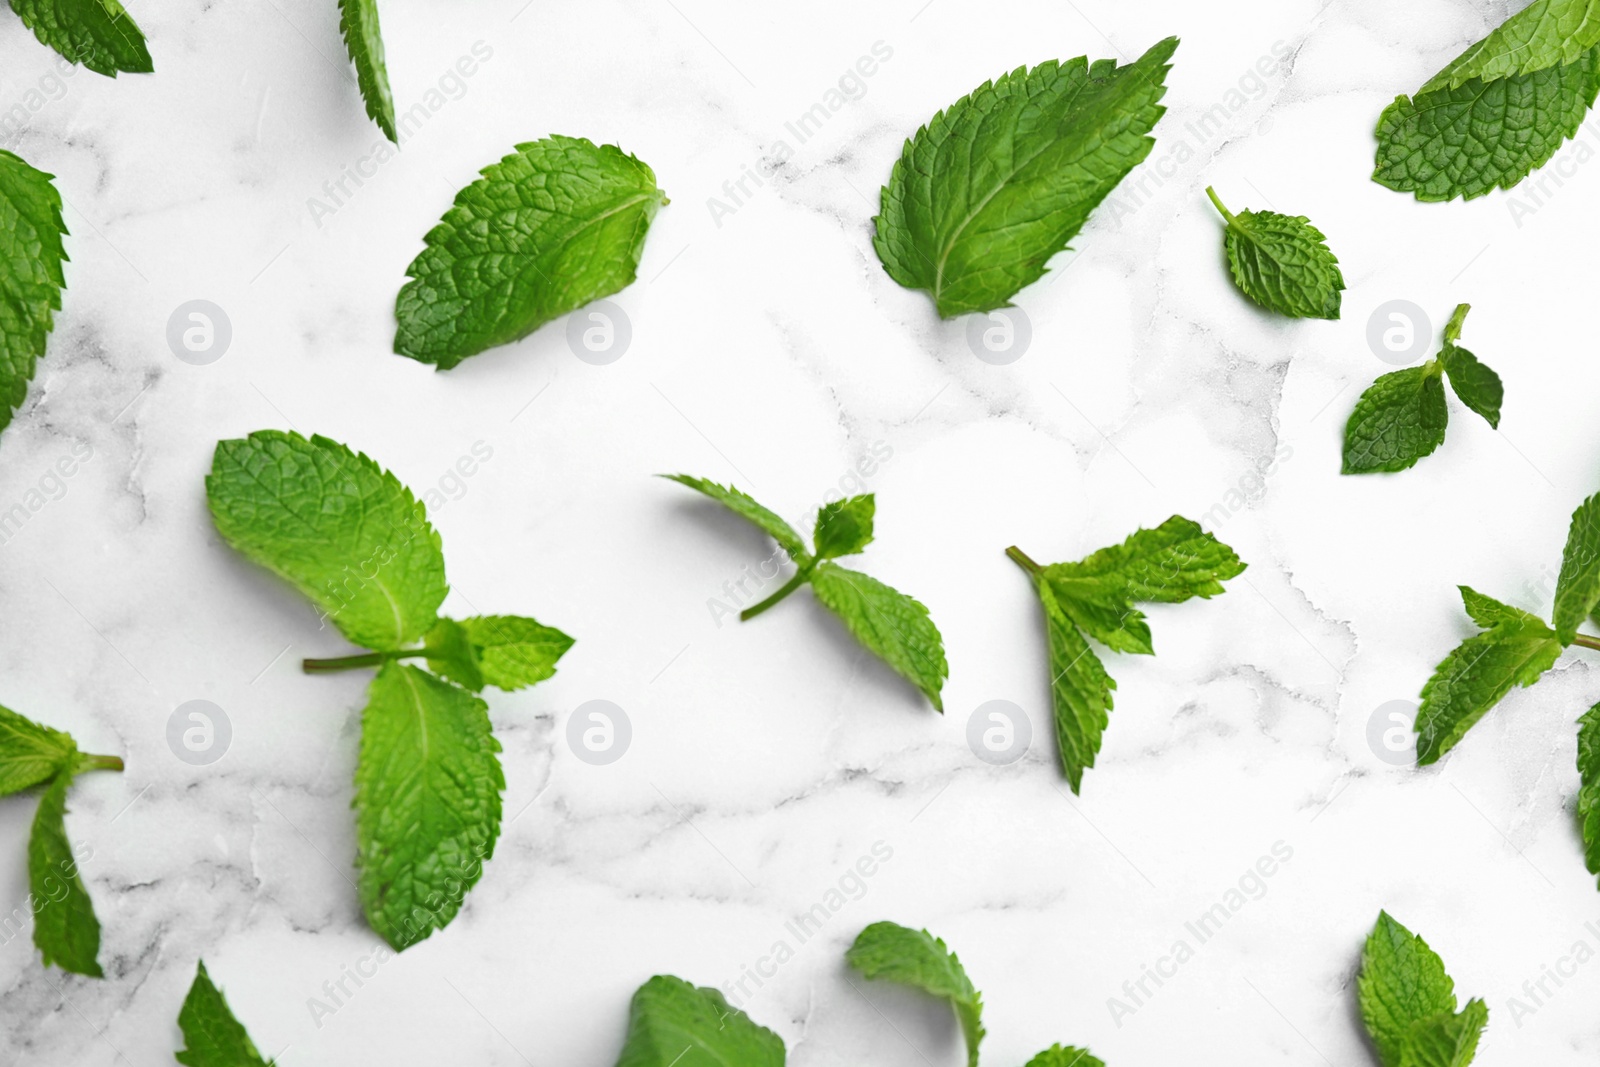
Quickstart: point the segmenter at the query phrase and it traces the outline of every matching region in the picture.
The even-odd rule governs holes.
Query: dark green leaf
[[[78,862],[67,837],[65,825],[66,796],[75,775],[72,768],[60,769],[40,800],[28,846],[29,884],[35,910],[33,938],[46,966],[55,964],[65,971],[95,977],[104,977],[97,959],[100,943],[100,927],[87,891],[79,875]]]
[[[1503,385],[1497,373],[1483,363],[1469,351],[1454,344],[1445,344],[1440,357],[1453,390],[1466,406],[1484,418],[1494,428],[1498,427],[1504,395]]]
[[[202,960],[198,965],[197,972],[179,1015],[179,1024],[187,1047],[175,1054],[177,1061],[187,1067],[273,1067],[269,1061],[264,1061],[246,1031],[233,1014],[221,990],[212,983]]]
[[[1437,449],[1444,441],[1448,417],[1440,364],[1432,360],[1426,364],[1382,375],[1361,395],[1346,425],[1342,474],[1402,471]]]
[[[1584,500],[1573,513],[1556,588],[1552,618],[1556,632],[1564,646],[1571,644],[1581,623],[1600,603],[1600,493]]]

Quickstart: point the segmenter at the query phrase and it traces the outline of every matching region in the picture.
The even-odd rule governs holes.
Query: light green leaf
[[[479,662],[478,653],[464,624],[447,618],[440,618],[426,636],[423,646],[428,650],[427,660],[429,668],[436,673],[474,692],[480,692],[485,684],[485,678]]]
[[[350,58],[356,69],[359,89],[369,117],[378,124],[390,141],[398,143],[393,100],[386,72],[384,44],[382,40],[376,0],[340,0],[340,28]]]
[[[52,183],[53,176],[35,169],[12,153],[0,149],[0,430],[5,428],[24,401],[39,360],[44,356],[53,323],[53,313],[61,308],[61,293],[65,286],[63,264],[68,259],[62,238],[67,232],[61,213],[61,196]]]
[[[62,769],[74,767],[78,754],[74,740],[67,734],[34,722],[0,705],[0,796],[12,794],[50,780]]]
[[[1446,973],[1443,962],[1420,937],[1412,933],[1385,912],[1381,912],[1376,925],[1366,942],[1357,986],[1362,1019],[1384,1067],[1401,1067],[1403,1051],[1414,1023],[1442,1013],[1454,1013],[1457,1004],[1452,981]]]
[[[1577,813],[1584,845],[1586,866],[1591,874],[1600,875],[1600,704],[1596,704],[1577,721],[1579,726],[1577,763],[1581,784],[1577,802]]]
[[[1410,192],[1420,201],[1447,201],[1458,197],[1473,199],[1497,188],[1509,189],[1550,160],[1565,141],[1576,133],[1600,89],[1600,50],[1590,49],[1568,64],[1490,81],[1471,79],[1455,87],[1419,92],[1414,99],[1399,95],[1381,115],[1376,132],[1378,144],[1373,180],[1395,191]]]
[[[1536,617],[1501,604],[1463,587],[1462,592],[1469,613],[1482,624],[1486,620],[1496,620],[1488,630],[1464,641],[1443,660],[1423,688],[1416,723],[1418,765],[1430,765],[1451,749],[1477,721],[1517,686],[1529,686],[1554,665],[1563,648],[1555,633]]]
[[[1494,428],[1498,427],[1504,394],[1502,382],[1497,373],[1483,363],[1469,351],[1454,344],[1445,344],[1440,358],[1455,393],[1470,409],[1484,418]]]
[[[176,1060],[187,1067],[272,1067],[271,1061],[265,1061],[231,1010],[221,990],[211,982],[202,960],[180,1012],[178,1021],[187,1047],[175,1054]]]
[[[359,891],[369,924],[396,950],[403,950],[449,924],[460,909],[467,891],[478,881],[499,837],[504,779],[484,701],[417,668],[390,661],[384,665],[372,682],[364,715],[354,803],[358,811]]]
[[[11,0],[11,7],[40,41],[70,61],[104,75],[115,77],[118,72],[147,73],[153,71],[153,64],[141,31],[117,0]]]
[[[60,769],[41,798],[28,843],[29,888],[35,906],[33,939],[46,966],[55,965],[65,971],[95,977],[104,977],[97,959],[100,943],[100,927],[78,869],[78,864],[65,829],[66,795],[75,776],[73,767]]]
[[[1152,128],[1163,113],[1164,78],[1178,39],[1168,37],[1128,66],[1086,57],[1019,68],[983,86],[936,115],[907,142],[882,193],[874,245],[888,274],[902,286],[929,291],[942,318],[1007,306],[1013,295],[1042,276],[1049,258],[1065,249],[1094,209],[1153,148]]]
[[[786,1051],[779,1035],[753,1022],[746,1014],[729,1006],[722,993],[710,987],[696,987],[673,976],[655,976],[638,989],[632,999],[627,1037],[616,1067],[784,1067]]]
[[[830,559],[860,553],[873,539],[875,500],[873,493],[833,501],[819,510],[814,529],[815,552],[819,559]]]
[[[1443,1012],[1413,1022],[1401,1051],[1399,1062],[1400,1067],[1466,1067],[1474,1058],[1479,1040],[1488,1020],[1488,1010],[1483,1000],[1470,1000],[1461,1013]]]
[[[454,205],[425,237],[426,248],[408,267],[409,281],[398,294],[395,352],[445,370],[476,353],[521,339],[548,322],[633,283],[645,236],[656,211],[667,202],[650,167],[614,146],[597,146],[585,139],[557,136],[522,144],[457,194]]]
[[[1573,513],[1556,588],[1552,618],[1556,632],[1563,645],[1571,645],[1578,627],[1600,602],[1600,493],[1584,500]]]
[[[913,987],[950,1002],[961,1025],[968,1053],[968,1067],[977,1067],[979,1046],[986,1035],[981,1021],[982,1001],[956,955],[948,950],[944,942],[924,930],[920,931],[882,920],[864,928],[846,954],[846,961],[868,979],[884,979]]]
[[[923,692],[938,711],[943,712],[941,689],[948,672],[941,636],[923,604],[866,575],[824,561],[813,571],[810,581],[817,599],[842,619],[852,634],[866,647]]]
[[[1107,1067],[1102,1061],[1086,1050],[1073,1047],[1063,1047],[1058,1044],[1039,1053],[1028,1062],[1027,1067]]]
[[[1456,58],[1424,86],[1421,93],[1462,86],[1472,79],[1492,81],[1580,61],[1585,53],[1600,44],[1600,0],[1535,0]]]
[[[557,662],[574,643],[574,639],[557,629],[543,625],[530,618],[514,616],[494,615],[469,617],[460,621],[477,651],[478,666],[486,683],[506,691],[516,690],[550,678],[555,674]]]
[[[801,535],[781,517],[758,503],[745,493],[731,486],[724,487],[708,480],[682,474],[660,476],[695,490],[715,500],[760,528],[775,540],[794,560],[803,561],[810,558]]]
[[[1206,598],[1225,592],[1222,583],[1241,574],[1247,567],[1230,547],[1192,521],[1175,514],[1155,529],[1139,529],[1119,544],[1100,549],[1078,562],[1053,564],[1044,569],[1053,578],[1073,576],[1114,578],[1127,598],[1134,601],[1179,603],[1196,596]]]
[[[1114,576],[1085,576],[1071,572],[1070,564],[1046,566],[1043,573],[1062,611],[1089,636],[1118,652],[1138,654],[1154,654],[1150,630],[1145,616],[1126,599],[1124,584]]]
[[[1360,397],[1346,425],[1342,474],[1402,471],[1437,449],[1444,441],[1448,418],[1440,362],[1431,361],[1423,365],[1381,375]]]
[[[1209,186],[1206,193],[1225,220],[1224,247],[1233,280],[1243,294],[1265,309],[1291,317],[1339,319],[1344,280],[1324,235],[1303,216],[1288,216],[1276,212],[1243,210],[1236,216],[1225,207]]]
[[[1049,582],[1039,581],[1035,585],[1045,617],[1053,712],[1058,749],[1063,771],[1074,794],[1080,793],[1083,771],[1093,767],[1113,704],[1112,691],[1116,684],[1058,602]]]
[[[400,482],[371,459],[329,439],[268,430],[218,443],[206,487],[212,515],[222,537],[248,558],[287,579],[311,598],[351,642],[380,651],[398,650],[421,638],[433,625],[447,589],[439,537],[428,522],[425,509]]]

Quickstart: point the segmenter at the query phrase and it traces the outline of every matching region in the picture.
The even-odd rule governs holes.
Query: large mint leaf
[[[67,232],[61,213],[62,201],[50,175],[33,168],[16,155],[0,149],[0,429],[4,429],[23,402],[53,326],[53,313],[61,308],[61,293],[65,285],[63,264],[67,259],[62,238]]]
[[[1019,68],[979,88],[935,116],[907,142],[882,193],[874,245],[888,274],[904,287],[929,291],[942,318],[1007,306],[1014,294],[1043,275],[1048,259],[1065,249],[1094,209],[1152,149],[1151,129],[1163,113],[1164,78],[1178,39],[1168,37],[1128,66],[1086,57]]]
[[[340,27],[348,53],[357,72],[358,85],[368,116],[376,122],[390,141],[398,142],[393,101],[386,70],[385,57],[376,0],[340,0]]]
[[[616,293],[634,281],[646,233],[657,210],[667,202],[650,167],[614,146],[597,146],[585,139],[557,136],[516,146],[516,151],[482,170],[482,177],[457,193],[454,205],[425,237],[426,248],[407,269],[410,280],[398,293],[395,352],[445,370],[473,355],[523,338],[542,325],[595,300]]]
[[[427,520],[425,509],[397,479],[366,456],[332,440],[276,431],[259,431],[243,439],[219,441],[206,485],[211,512],[221,536],[248,558],[284,577],[314,601],[351,642],[376,650],[396,650],[422,637],[432,626],[447,591],[439,537]]]
[[[1454,1013],[1457,1003],[1452,982],[1441,959],[1426,943],[1386,913],[1382,911],[1365,944],[1357,987],[1362,1019],[1384,1067],[1398,1067],[1413,1024],[1441,1013]]]
[[[1421,93],[1461,86],[1472,80],[1493,81],[1579,61],[1585,53],[1600,44],[1600,0],[1535,0],[1457,57],[1424,86]]]
[[[101,74],[115,77],[118,72],[145,73],[153,71],[153,64],[141,31],[117,0],[11,0],[11,7],[42,43],[52,48],[69,60]]]
[[[784,1067],[786,1050],[780,1037],[730,1006],[721,992],[709,987],[698,988],[673,976],[655,976],[639,988],[632,998],[627,1036],[616,1067]]]
[[[924,930],[915,930],[889,921],[881,921],[864,928],[846,954],[846,961],[868,979],[882,979],[908,985],[948,1001],[954,1009],[961,1026],[968,1054],[968,1067],[977,1067],[979,1047],[985,1035],[982,1019],[982,1001],[955,953],[948,950],[944,942]]]

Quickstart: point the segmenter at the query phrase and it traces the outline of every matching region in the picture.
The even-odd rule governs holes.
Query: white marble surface
[[[1547,611],[1570,510],[1600,482],[1592,323],[1600,133],[1586,132],[1555,195],[1423,206],[1368,181],[1376,116],[1509,12],[1474,0],[1174,3],[923,0],[754,6],[716,0],[410,2],[382,6],[391,80],[404,110],[482,42],[493,55],[337,213],[315,220],[306,202],[379,143],[345,68],[333,2],[126,2],[147,33],[158,73],[108,80],[80,70],[31,113],[14,147],[59,180],[72,233],[65,308],[26,407],[0,441],[0,510],[21,499],[76,442],[94,456],[0,548],[0,701],[128,758],[128,773],[83,779],[68,817],[104,929],[104,982],[43,971],[25,935],[0,948],[0,1063],[26,1065],[168,1064],[179,1041],[174,1017],[201,955],[262,1047],[286,1066],[613,1063],[633,988],[657,971],[715,985],[739,979],[879,841],[894,855],[745,1005],[785,1038],[796,1066],[958,1064],[958,1038],[943,1012],[848,974],[841,952],[869,920],[926,925],[956,946],[988,1004],[985,1064],[1018,1064],[1054,1041],[1083,1044],[1113,1064],[1369,1064],[1352,987],[1361,941],[1382,906],[1431,940],[1465,993],[1491,1003],[1483,1066],[1595,1062],[1600,962],[1588,963],[1536,1012],[1515,1021],[1506,1001],[1593,932],[1600,902],[1573,828],[1574,720],[1600,693],[1579,656],[1496,711],[1437,769],[1391,768],[1368,750],[1367,719],[1383,701],[1414,698],[1433,664],[1468,631],[1455,583]],[[344,650],[293,591],[236,558],[210,527],[201,486],[214,441],[266,426],[324,433],[367,451],[422,492],[481,440],[494,454],[437,515],[454,589],[448,609],[531,613],[578,638],[555,680],[490,702],[505,753],[507,825],[495,857],[452,928],[397,958],[324,1019],[307,1002],[380,946],[356,908],[350,797],[364,677],[304,677],[296,660]],[[1182,36],[1155,155],[1047,277],[1019,297],[1035,336],[1020,362],[992,367],[880,269],[870,245],[871,206],[906,134],[985,78],[1051,57],[1134,55],[1168,33]],[[477,168],[550,131],[619,143],[651,163],[672,200],[651,230],[639,282],[616,299],[633,321],[633,347],[609,367],[579,362],[559,324],[443,375],[390,354],[393,298],[423,235]],[[1073,558],[1177,511],[1199,518],[1242,486],[1253,499],[1216,528],[1251,565],[1219,600],[1151,609],[1158,658],[1108,657],[1120,689],[1100,763],[1074,800],[1052,766],[1041,631],[1027,583],[1001,553],[1013,541],[1041,559]],[[753,624],[714,626],[706,602],[770,546],[650,474],[678,469],[734,481],[799,521],[879,441],[878,538],[860,565],[928,603],[953,664],[941,719],[801,595]],[[1470,300],[1465,341],[1506,378],[1507,412],[1499,435],[1458,407],[1441,452],[1397,479],[1337,475],[1343,415],[1383,365],[1364,341],[1371,310],[1398,297],[1442,316]],[[1231,204],[1309,214],[1329,236],[1349,282],[1340,323],[1291,323],[1258,315],[1226,281],[1208,182]],[[1294,857],[1136,1013],[1117,1021],[1107,1005],[1279,841]],[[991,698],[1025,706],[1039,738],[1023,763],[993,769],[967,750],[966,718]],[[571,709],[602,697],[627,709],[635,738],[612,766],[580,763],[564,742]],[[235,736],[220,762],[192,768],[167,749],[166,719],[191,698],[223,706]],[[232,348],[209,367],[178,362],[163,335],[174,307],[211,299],[232,319]],[[0,12],[0,110],[27,104],[54,57]],[[803,146],[784,130],[880,40],[894,54]],[[28,799],[0,801],[0,902],[22,904]],[[719,220],[706,203],[784,138],[795,151],[779,176]],[[1253,465],[1283,448],[1293,454],[1255,488]],[[1257,83],[1251,71],[1277,49],[1293,59]]]

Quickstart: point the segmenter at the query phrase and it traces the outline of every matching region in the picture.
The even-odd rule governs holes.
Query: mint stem
[[[1444,329],[1443,338],[1446,343],[1455,343],[1459,338],[1464,320],[1470,309],[1470,304],[1462,303],[1456,307]]]
[[[379,667],[389,660],[426,655],[427,649],[418,649],[372,652],[356,655],[335,658],[317,659],[308,658],[303,660],[302,665],[304,673],[327,673],[371,667]]]
[[[1579,646],[1593,650],[1600,651],[1600,638],[1592,637],[1588,635],[1578,634],[1574,638],[1572,643]]]
[[[1235,217],[1222,203],[1212,187],[1208,186],[1205,190],[1206,194],[1216,208],[1230,225],[1234,222]]]
[[[1015,562],[1024,570],[1032,576],[1038,577],[1043,568],[1034,561],[1019,548],[1015,546],[1009,546],[1004,553]]]
[[[815,567],[815,560],[799,568],[791,578],[768,598],[742,611],[740,615],[741,621],[746,621],[757,616],[788,596],[807,581]]]
[[[78,771],[101,770],[107,770],[120,772],[124,771],[124,760],[119,756],[85,754],[80,756]]]

